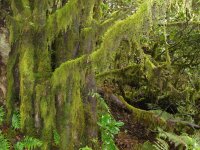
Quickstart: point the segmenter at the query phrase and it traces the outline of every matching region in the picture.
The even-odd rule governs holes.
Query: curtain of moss
[[[140,35],[143,34],[147,36],[152,26],[152,22],[157,20],[152,17],[153,13],[152,9],[152,5],[161,6],[161,2],[148,0],[144,1],[140,6],[136,13],[124,20],[116,22],[114,26],[110,27],[105,34],[100,48],[92,53],[96,48],[96,37],[98,37],[97,28],[98,20],[94,20],[93,17],[99,19],[101,16],[94,15],[101,10],[96,6],[102,1],[89,0],[70,0],[61,8],[51,14],[45,15],[49,5],[47,0],[42,1],[36,0],[32,4],[27,0],[20,1],[11,0],[11,6],[13,15],[10,21],[10,40],[14,47],[15,53],[11,53],[8,68],[8,76],[10,79],[8,86],[7,106],[9,119],[12,115],[13,101],[13,87],[16,84],[13,80],[14,75],[13,70],[15,64],[17,63],[15,54],[19,53],[19,60],[20,102],[21,129],[29,134],[35,134],[42,137],[44,144],[42,149],[51,149],[50,144],[52,140],[52,130],[56,128],[61,136],[61,142],[59,146],[60,150],[77,149],[81,146],[91,143],[91,140],[97,138],[96,111],[96,101],[88,94],[90,90],[95,90],[95,81],[93,71],[104,72],[109,70],[109,66],[112,59],[123,40],[129,41],[125,50],[130,51],[129,46],[135,47],[135,51],[141,60],[140,64],[141,70],[145,72],[147,79],[151,79],[153,72],[156,66],[148,55],[144,54],[140,46]],[[143,113],[137,112],[138,118],[147,118],[141,114]],[[54,67],[52,72],[52,63]]]

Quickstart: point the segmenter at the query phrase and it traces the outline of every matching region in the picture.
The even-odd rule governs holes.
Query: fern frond
[[[0,125],[1,125],[4,119],[5,113],[3,107],[0,107]]]
[[[0,130],[0,150],[9,150],[10,148],[10,143],[9,142],[4,136],[1,132]]]
[[[157,138],[156,141],[153,146],[156,150],[169,150],[169,146],[167,142],[166,141],[159,138]]]
[[[54,143],[57,145],[59,145],[60,141],[60,136],[56,130],[54,130],[53,133]]]
[[[37,147],[41,147],[43,143],[41,143],[43,142],[35,138],[31,137],[26,137],[25,139],[16,143],[14,147],[15,149],[16,150],[24,150],[22,149],[32,150],[36,148]]]
[[[159,129],[159,136],[158,134],[159,138],[161,138],[168,141],[172,143],[174,143],[175,147],[182,146],[187,147],[187,144],[183,139],[179,138],[181,137],[173,133],[163,131],[162,129]]]
[[[200,150],[200,144],[198,143],[198,139],[197,137],[199,136],[191,137],[186,134],[182,135],[177,135],[173,133],[163,131],[162,129],[159,129],[159,140],[160,138],[164,139],[164,140],[174,144],[175,148],[180,148],[180,147],[184,148],[183,147],[190,150],[190,149],[195,150]]]
[[[14,112],[13,116],[12,117],[12,127],[15,129],[19,129],[20,127],[20,116],[19,112]]]

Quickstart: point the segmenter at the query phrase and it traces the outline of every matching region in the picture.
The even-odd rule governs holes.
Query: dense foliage
[[[4,1],[0,0],[0,25],[9,30],[9,37],[10,51],[8,61],[2,61],[3,52],[0,48],[0,77],[7,77],[7,82],[0,81],[0,94],[7,90],[0,108],[0,123],[1,127],[0,140],[5,150],[10,148],[10,142],[17,149],[33,149],[39,147],[43,150],[56,149],[66,150],[81,149],[92,149],[115,150],[121,148],[118,137],[128,138],[132,136],[133,146],[128,149],[159,149],[163,150],[174,149],[189,149],[200,150],[198,141],[200,125],[200,22],[200,0],[194,0],[17,0]],[[133,130],[132,126],[142,130],[141,137]],[[7,70],[2,70],[5,65]],[[144,138],[146,134],[148,138]]]

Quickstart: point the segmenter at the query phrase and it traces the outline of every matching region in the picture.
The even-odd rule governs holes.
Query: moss
[[[97,20],[100,20],[102,16],[102,11],[100,5],[102,2],[102,0],[96,0],[95,3],[93,11],[94,13],[93,14],[93,18]]]
[[[81,57],[81,58],[75,60],[69,61],[63,64],[57,69],[55,71],[53,75],[52,80],[54,94],[58,96],[57,101],[58,105],[57,108],[58,110],[57,115],[59,118],[57,124],[61,137],[61,141],[60,148],[64,150],[71,149],[76,149],[80,146],[82,141],[83,141],[82,137],[85,126],[85,121],[82,96],[81,95],[81,90],[84,83],[85,70],[84,63],[85,57]]]
[[[23,43],[20,48],[21,52],[19,65],[20,77],[20,97],[21,101],[20,106],[21,127],[22,131],[23,131],[26,133],[31,133],[34,127],[34,121],[32,116],[33,114],[33,97],[34,91],[33,93],[34,87],[34,75],[33,71],[34,67],[34,57],[33,59],[34,54],[34,50],[32,44],[31,44],[32,42],[28,40],[24,40]]]
[[[85,1],[84,0],[82,1],[83,3],[83,14],[81,19],[84,26],[86,26],[91,25],[93,18],[93,9],[95,4],[95,0],[91,0]]]
[[[58,34],[62,31],[66,31],[68,27],[70,27],[74,19],[79,12],[80,9],[77,8],[80,7],[78,0],[70,0],[67,4],[48,17],[47,23],[46,26],[47,31],[45,32],[49,34],[47,35],[49,43],[51,44],[51,43],[54,39],[54,38],[58,36]]]
[[[95,47],[95,39],[96,41],[95,37],[96,39],[95,35],[96,31],[95,26],[91,27],[83,28],[81,32],[80,48],[81,50],[80,55],[85,54],[90,54]]]
[[[7,82],[7,93],[6,100],[7,116],[7,123],[10,123],[12,115],[14,108],[14,101],[16,97],[16,93],[17,94],[14,89],[14,78],[13,71],[14,73],[14,68],[17,62],[16,63],[18,55],[18,50],[15,50],[14,53],[12,51],[10,54],[7,66],[7,79],[10,79]]]
[[[150,1],[146,1],[135,14],[122,21],[120,21],[116,22],[114,26],[109,29],[104,36],[102,45],[101,46],[98,50],[91,55],[91,58],[94,63],[94,67],[94,68],[98,68],[95,64],[97,64],[100,62],[102,62],[102,67],[99,71],[108,69],[107,68],[106,64],[108,64],[108,62],[112,56],[111,53],[119,47],[122,40],[123,39],[132,39],[135,41],[139,41],[137,40],[138,38],[140,33],[146,31],[144,30],[149,30],[148,28],[144,28],[145,23],[149,18],[150,11],[149,8],[151,6]]]
[[[55,129],[55,113],[56,115],[55,102],[52,93],[50,86],[51,87],[49,80],[45,82],[37,85],[36,90],[36,103],[34,104],[39,105],[37,110],[36,108],[35,115],[38,115],[38,118],[41,118],[40,126],[39,131],[41,131],[41,137],[44,143],[42,149],[46,150],[50,149],[53,133],[53,129]]]
[[[122,103],[131,111],[133,116],[133,120],[140,122],[141,122],[145,125],[149,127],[154,129],[154,128],[158,126],[164,128],[164,130],[167,126],[167,122],[163,119],[155,116],[155,114],[151,112],[145,111],[147,110],[142,110],[134,107],[130,105],[121,97],[119,97]]]
[[[21,123],[22,131],[29,132],[34,129],[34,123],[37,128],[42,131],[41,137],[45,142],[43,149],[49,149],[49,145],[52,139],[52,129],[57,127],[61,137],[60,149],[78,149],[84,140],[83,135],[88,121],[84,115],[90,111],[91,107],[84,103],[84,95],[82,91],[86,83],[85,79],[87,70],[96,69],[97,72],[101,72],[106,74],[99,75],[99,78],[106,76],[110,76],[114,73],[117,79],[119,70],[115,70],[110,74],[104,72],[110,71],[109,62],[116,53],[120,45],[121,41],[125,40],[129,41],[130,48],[141,59],[140,64],[133,67],[134,71],[140,70],[144,71],[149,80],[156,65],[152,61],[150,57],[144,53],[140,46],[140,35],[148,36],[148,32],[151,30],[154,20],[152,14],[154,14],[152,7],[155,4],[161,6],[162,2],[149,0],[145,0],[140,6],[135,14],[122,21],[118,21],[105,33],[101,46],[98,50],[91,54],[89,53],[94,49],[95,37],[97,33],[95,21],[92,19],[95,2],[94,0],[86,1],[70,0],[61,8],[54,13],[49,15],[45,23],[46,15],[41,21],[39,10],[42,11],[43,16],[46,12],[46,10],[38,9],[39,5],[33,10],[37,17],[33,19],[29,9],[29,0],[19,1],[22,4],[16,5],[14,0],[11,1],[12,8],[14,16],[10,28],[11,32],[10,41],[14,43],[19,40],[21,42],[19,67],[20,75],[20,95],[21,101],[20,105]],[[72,61],[73,56],[69,55],[60,62],[61,66],[54,71],[51,79],[48,78],[51,76],[49,55],[47,45],[50,45],[59,34],[59,33],[68,31],[69,35],[72,40],[67,40],[67,49],[73,51],[76,41],[80,42],[79,35],[74,35],[74,30],[73,26],[77,25],[77,20],[83,27],[81,34],[81,39],[83,36],[82,47],[83,53],[88,53]],[[162,119],[155,122],[156,118],[151,113],[134,108],[127,104],[128,108],[133,111],[137,119],[141,119],[146,123],[150,121],[153,126],[157,123],[161,125],[166,125]],[[9,116],[12,112],[12,94],[13,78],[12,73],[15,57],[8,69],[8,75],[11,79],[8,87],[7,106],[9,110]],[[103,33],[114,19],[107,22],[102,23]],[[45,9],[47,4],[45,0],[41,7]],[[163,13],[160,7],[156,7],[158,12]],[[36,24],[37,27],[30,27],[30,20],[33,25]],[[85,11],[81,15],[82,19],[78,17],[83,9]],[[29,18],[29,14],[31,18],[25,21],[22,17]],[[19,7],[24,7],[20,13]],[[65,64],[61,62],[68,60]],[[41,37],[38,40],[34,37]],[[32,44],[39,43],[39,46]],[[38,32],[41,32],[40,36],[38,36]],[[134,45],[130,42],[135,41]],[[80,51],[79,55],[83,55]],[[129,73],[129,69],[125,70]],[[36,106],[34,110],[32,106]],[[55,122],[55,114],[57,118]],[[155,19],[159,17],[157,15]],[[20,22],[17,20],[23,20]],[[78,27],[78,33],[80,27]],[[57,48],[63,48],[58,46]],[[56,96],[56,102],[54,101]]]
[[[144,65],[145,69],[145,73],[148,80],[149,78],[149,81],[154,74],[153,73],[153,72],[156,67],[151,61],[149,57],[147,55],[145,58],[145,67]]]

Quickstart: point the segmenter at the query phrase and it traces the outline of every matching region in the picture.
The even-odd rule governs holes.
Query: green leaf
[[[81,150],[93,150],[89,147],[87,146],[83,148],[78,149]]]
[[[60,141],[60,136],[56,130],[54,130],[53,133],[54,141],[56,145],[59,145]]]
[[[15,149],[16,150],[24,150],[22,149],[32,150],[38,147],[41,147],[43,143],[41,143],[43,142],[35,138],[31,137],[27,137],[29,136],[25,137],[22,141],[17,142],[14,147]]]
[[[10,148],[10,143],[8,141],[1,132],[0,130],[0,150],[9,150]]]
[[[20,127],[20,116],[19,112],[14,112],[13,116],[12,117],[12,127],[15,129],[19,129]]]
[[[4,119],[5,113],[3,107],[1,105],[0,110],[0,125],[1,125]]]

